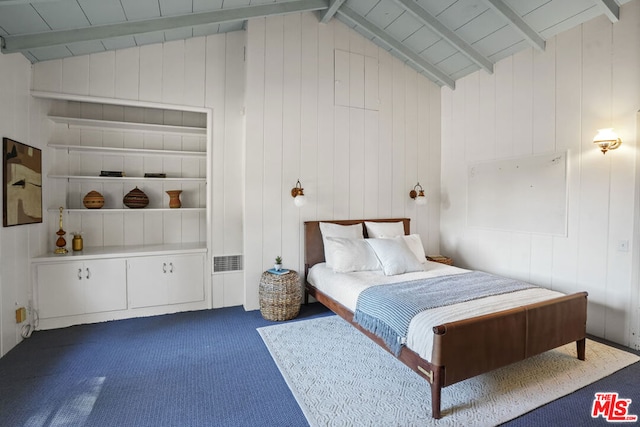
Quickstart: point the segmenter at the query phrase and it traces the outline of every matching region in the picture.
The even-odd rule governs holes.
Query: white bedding
[[[414,351],[424,359],[430,361],[432,356],[433,334],[432,327],[445,323],[526,305],[562,296],[562,293],[542,288],[534,288],[516,292],[488,297],[444,307],[440,307],[424,311],[413,318],[410,324],[406,343],[407,347]],[[383,284],[396,283],[424,278],[464,273],[470,271],[444,264],[427,261],[424,265],[425,271],[408,273],[392,276],[385,276],[381,270],[344,273],[336,273],[324,263],[314,265],[309,271],[307,281],[322,292],[354,312],[360,292],[369,287]]]

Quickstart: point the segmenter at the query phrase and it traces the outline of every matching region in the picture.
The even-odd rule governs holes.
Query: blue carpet
[[[229,426],[307,426],[307,422],[256,329],[278,323],[264,320],[258,311],[246,312],[240,307],[235,307],[109,322],[36,332],[0,359],[0,426],[155,426]],[[585,405],[593,401],[594,392],[617,391],[621,398],[633,399],[629,413],[640,415],[640,362],[592,385],[510,422],[507,426],[609,425],[604,419],[592,420]],[[329,314],[319,303],[302,307],[298,321]]]
[[[306,421],[255,328],[277,323],[264,320],[259,311],[245,312],[241,307],[234,307],[77,326],[35,333],[0,359],[0,426],[47,426],[54,425],[101,426],[305,426]],[[303,308],[298,320],[328,313],[318,303]]]

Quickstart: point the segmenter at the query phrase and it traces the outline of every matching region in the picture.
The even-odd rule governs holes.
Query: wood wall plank
[[[315,187],[316,192],[307,191],[307,197],[311,198],[315,212],[311,212],[312,218],[334,218],[334,201],[332,196],[334,185],[333,161],[335,149],[334,140],[334,75],[334,30],[336,26],[335,20],[331,20],[328,24],[318,26],[318,51],[317,58],[318,76],[317,145],[316,153],[307,153],[310,159],[315,159],[317,166],[317,179]]]
[[[300,243],[304,238],[304,220],[315,218],[318,207],[319,189],[319,174],[320,132],[319,125],[323,102],[333,102],[332,92],[333,84],[333,76],[322,76],[321,67],[321,32],[326,26],[317,26],[317,18],[312,14],[301,14],[300,19],[300,77],[296,84],[300,84],[300,97],[299,101],[300,113],[300,145],[299,160],[300,168],[297,174],[305,191],[305,196],[308,200],[305,206],[295,210],[290,219],[284,226],[296,231],[295,238],[285,242],[299,242],[288,250],[297,252],[297,256],[293,265],[300,269],[304,264],[304,254],[303,247]],[[324,77],[328,90],[325,100],[321,100],[321,82]],[[332,55],[331,51],[325,50],[325,54]],[[292,209],[285,205],[285,210]],[[285,188],[285,195],[289,189]]]
[[[152,44],[140,47],[139,64],[140,69],[139,76],[139,99],[145,101],[162,102],[162,75],[163,65],[162,60],[163,44]]]
[[[116,50],[115,55],[115,97],[119,99],[138,99],[139,93],[139,74],[140,70],[139,65],[139,56],[140,50],[137,48],[130,48],[128,49]]]
[[[80,56],[62,59],[62,63],[63,67],[62,72],[62,92],[67,93],[85,95],[89,93],[89,60],[90,56]]]
[[[106,52],[97,53],[89,56],[89,96],[106,97],[112,98],[115,94],[115,60],[116,58],[115,51],[108,51]]]
[[[391,213],[393,217],[400,217],[404,214],[404,210],[406,202],[406,187],[404,169],[406,159],[405,154],[405,135],[406,131],[404,126],[405,104],[405,84],[404,65],[398,61],[393,61],[392,70],[392,81],[386,83],[392,86],[392,150],[392,188]]]
[[[260,306],[257,294],[258,282],[263,269],[263,246],[264,242],[263,231],[263,211],[268,208],[264,205],[262,182],[265,170],[263,158],[265,150],[265,61],[266,57],[265,46],[265,32],[266,23],[264,19],[251,20],[247,32],[247,82],[246,91],[247,95],[246,106],[246,152],[252,154],[246,156],[245,165],[244,234],[244,263],[245,286],[244,306],[250,310]]]
[[[348,203],[349,207],[348,212],[348,218],[364,218],[364,198],[366,194],[364,190],[365,182],[364,178],[365,162],[364,150],[365,148],[365,129],[364,110],[361,108],[349,108],[346,113],[348,118],[348,127],[347,132],[349,155],[349,162],[347,167],[348,173],[348,191],[345,193],[349,194]]]
[[[394,143],[393,130],[393,87],[390,83],[392,80],[394,59],[388,52],[381,50],[379,56],[379,97],[380,101],[378,118],[379,122],[378,131],[379,142],[378,165],[378,187],[379,191],[378,200],[378,213],[380,217],[391,217],[393,214],[392,210],[393,202],[392,198],[394,193],[393,188],[393,162],[389,160],[393,158],[393,147]]]
[[[265,25],[265,51],[264,74],[265,87],[264,96],[264,150],[263,154],[264,172],[261,185],[262,189],[261,197],[265,208],[262,215],[264,247],[262,259],[257,266],[264,270],[272,266],[275,257],[281,254],[282,248],[282,207],[284,195],[282,190],[283,160],[283,101],[284,83],[283,79],[284,67],[284,47],[283,43],[284,29],[284,21],[282,16],[271,19],[267,19]]]
[[[224,227],[218,235],[223,235],[224,247],[224,253],[239,254],[243,253],[243,223],[242,219],[243,209],[244,169],[244,111],[245,101],[244,97],[245,89],[245,32],[234,32],[226,35],[225,62],[225,80],[222,84],[224,91],[223,104],[220,109],[224,111],[224,121],[215,120],[213,125],[214,131],[218,127],[224,128],[223,140],[217,139],[214,145],[224,145],[224,151],[223,159],[224,165],[224,184],[214,196],[214,200],[223,198],[224,202]],[[242,290],[242,283],[237,283],[237,274],[230,276],[231,283]],[[241,304],[241,299],[236,299],[235,305]]]
[[[513,55],[513,86],[515,90],[513,92],[513,128],[512,132],[513,142],[513,156],[519,156],[530,155],[533,151],[533,132],[532,128],[533,108],[533,51],[528,49]]]
[[[379,210],[378,211],[380,194],[378,174],[379,174],[380,155],[379,126],[379,115],[378,111],[368,110],[364,110],[364,134],[363,157],[364,171],[363,194],[364,198],[363,213],[363,218],[376,218],[380,217]]]
[[[184,104],[185,85],[185,63],[184,59],[185,53],[185,40],[176,40],[178,41],[167,42],[162,45],[163,55],[161,62],[162,66],[161,70],[162,102],[170,104]]]
[[[301,105],[302,32],[301,15],[293,14],[283,17],[283,77],[282,114],[283,119],[282,152],[282,182],[278,193],[282,195],[281,246],[274,256],[281,255],[288,266],[297,266],[301,264],[298,245],[290,245],[285,242],[298,242],[300,238],[300,229],[299,222],[300,214],[299,210],[290,208],[294,201],[289,192],[301,175],[303,141],[301,137],[302,118]],[[309,76],[312,82],[314,77]]]
[[[184,41],[184,68],[183,72],[184,80],[183,86],[184,92],[182,103],[186,105],[195,106],[204,106],[205,87],[206,83],[205,77],[206,63],[206,38],[202,37],[195,37]]]

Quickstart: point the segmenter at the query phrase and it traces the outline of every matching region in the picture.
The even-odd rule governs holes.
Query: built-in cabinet
[[[50,264],[41,264],[36,267],[37,271],[36,291],[38,298],[38,304],[39,316],[44,319],[49,318],[119,310],[125,310],[127,306],[127,290],[125,263],[123,259],[109,259],[58,263]]]
[[[210,110],[140,102],[37,92],[32,95],[47,102],[47,150],[44,156],[43,203],[50,251],[33,258],[34,306],[40,319],[40,329],[74,324],[211,307],[209,247],[210,225],[210,198],[207,188],[210,172]],[[132,209],[124,205],[123,197],[136,187],[147,195],[149,202],[145,208]],[[89,191],[97,191],[104,196],[104,206],[99,209],[87,209],[82,201]],[[60,206],[68,254],[53,255],[60,224]],[[169,208],[169,190],[181,190],[181,208]],[[71,250],[71,236],[76,233],[83,235],[84,249],[78,253]]]
[[[127,276],[130,283],[129,290],[129,303],[131,308],[166,305],[200,301],[204,299],[203,276],[204,257],[200,255],[174,255],[170,256],[160,257],[155,256],[134,258],[127,260]]]
[[[206,275],[206,250],[194,244],[173,245],[129,247],[117,253],[115,248],[89,248],[80,252],[63,255],[45,255],[33,259],[35,305],[38,315],[41,329],[69,326],[75,324],[160,314],[180,311],[209,308]]]

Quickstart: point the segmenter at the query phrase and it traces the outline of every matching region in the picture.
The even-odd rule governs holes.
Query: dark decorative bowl
[[[143,208],[147,206],[149,202],[147,195],[141,190],[136,187],[124,196],[123,201],[124,205],[130,208],[134,209]]]

